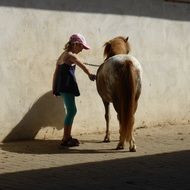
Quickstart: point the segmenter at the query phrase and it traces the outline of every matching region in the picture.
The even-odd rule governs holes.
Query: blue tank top
[[[76,65],[64,64],[60,64],[62,65],[57,65],[56,68],[53,84],[53,94],[57,96],[60,96],[60,92],[65,93],[71,93],[75,95],[75,96],[79,96],[80,94],[78,86],[75,75],[75,69]]]

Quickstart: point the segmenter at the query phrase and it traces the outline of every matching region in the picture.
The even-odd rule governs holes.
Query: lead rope
[[[100,65],[91,64],[87,63],[83,63],[86,65],[95,67],[99,67]]]

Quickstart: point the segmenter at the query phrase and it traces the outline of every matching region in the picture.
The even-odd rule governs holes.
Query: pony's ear
[[[104,45],[105,49],[104,50],[104,57],[107,57],[110,52],[111,47],[111,43],[110,42],[106,42]]]
[[[128,36],[125,40],[127,42],[129,38]]]
[[[111,45],[109,40],[108,42],[106,42],[103,46],[105,47]]]

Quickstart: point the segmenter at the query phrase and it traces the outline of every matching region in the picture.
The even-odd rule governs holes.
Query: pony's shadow
[[[51,126],[56,129],[60,131],[63,127],[63,121],[65,114],[65,112],[62,100],[59,98],[55,97],[52,95],[52,91],[49,91],[39,98],[32,106],[22,119],[12,130],[4,139],[3,142],[8,142],[18,140],[25,140],[34,139],[40,129]]]

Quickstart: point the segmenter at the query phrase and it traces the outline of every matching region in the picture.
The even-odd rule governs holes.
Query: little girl
[[[78,139],[76,139],[72,138],[71,133],[71,132],[73,121],[77,111],[75,101],[75,96],[79,96],[80,94],[75,76],[75,69],[76,65],[80,67],[88,76],[90,80],[94,81],[95,79],[95,75],[91,74],[87,68],[85,66],[76,56],[76,54],[80,53],[83,49],[87,50],[90,49],[90,48],[86,42],[85,37],[80,34],[73,34],[68,41],[65,46],[64,51],[60,56],[57,61],[53,79],[53,94],[56,96],[61,96],[64,102],[64,103],[66,110],[66,114],[64,122],[64,133],[61,145],[69,147],[75,146],[79,146],[79,142]]]

